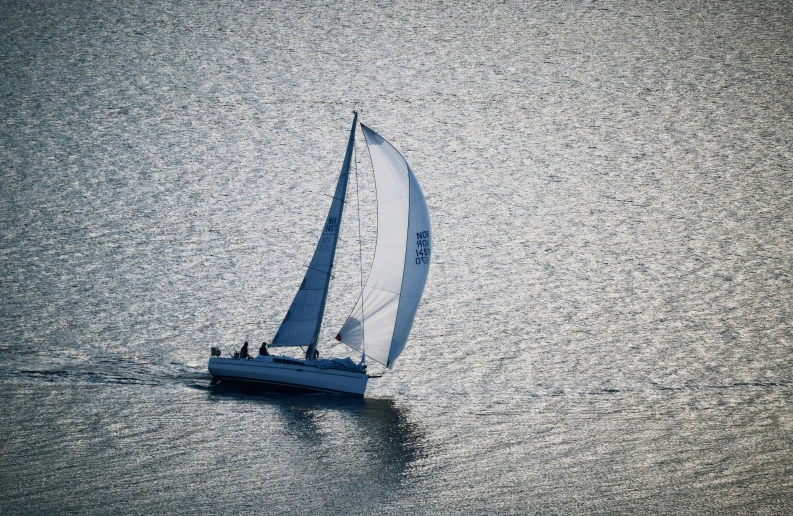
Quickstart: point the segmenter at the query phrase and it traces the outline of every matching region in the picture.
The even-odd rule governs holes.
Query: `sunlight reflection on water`
[[[0,424],[10,430],[0,454],[0,513],[40,512],[381,512],[782,512],[789,506],[791,414],[793,208],[789,10],[772,2],[530,4],[353,3],[297,6],[290,3],[84,4],[0,7],[0,40],[7,51],[0,83],[0,166],[0,383],[6,398]],[[372,381],[365,400],[266,396],[208,388],[208,348],[237,349],[243,341],[271,340],[309,261],[341,165],[352,109],[404,153],[427,195],[433,226],[434,258],[427,287],[407,348],[390,374]],[[325,356],[348,353],[332,339],[358,296],[357,226],[347,210],[323,333]],[[366,270],[374,247],[374,193],[368,155],[357,147]]]

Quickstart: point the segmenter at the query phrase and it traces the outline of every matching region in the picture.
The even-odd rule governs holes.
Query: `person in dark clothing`
[[[315,360],[319,358],[319,353],[317,349],[315,348],[314,350],[313,357],[309,356],[311,355],[311,349],[309,348],[306,352],[306,360],[310,360],[313,359]]]
[[[267,349],[267,343],[268,342],[264,341],[261,346],[259,351],[259,355],[266,356],[270,355]]]
[[[245,359],[249,358],[248,347],[248,343],[249,342],[245,341],[242,347],[240,353],[240,357],[244,359]]]

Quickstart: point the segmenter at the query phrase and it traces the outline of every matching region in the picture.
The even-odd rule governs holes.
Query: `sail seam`
[[[399,295],[401,296],[401,291],[397,292],[385,289],[368,286],[366,288],[377,291]]]
[[[389,353],[386,366],[390,369],[392,365],[391,356],[393,349],[394,335],[396,331],[399,317],[404,305],[401,301],[401,293],[404,287],[405,275],[405,270],[407,266],[407,255],[408,243],[410,236],[410,221],[411,203],[408,201],[407,225],[405,239],[405,255],[402,256],[404,261],[399,295],[400,299],[398,303],[394,327],[392,330],[391,341],[389,348]],[[408,184],[408,200],[410,197],[411,187],[410,174],[410,170],[409,166],[404,158],[402,158],[406,168],[405,172],[407,176]]]
[[[313,270],[320,273],[328,275],[331,274],[330,272],[319,269],[315,267],[307,266],[306,265],[307,269]],[[319,289],[300,289],[303,290],[321,290]]]

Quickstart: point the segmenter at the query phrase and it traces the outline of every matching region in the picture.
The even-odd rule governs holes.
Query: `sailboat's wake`
[[[157,363],[142,359],[119,356],[106,356],[81,358],[47,357],[38,355],[35,360],[28,359],[16,367],[11,363],[0,369],[0,380],[16,383],[26,382],[67,383],[73,384],[136,385],[160,386],[169,385],[208,385],[211,378],[207,371],[176,362]]]

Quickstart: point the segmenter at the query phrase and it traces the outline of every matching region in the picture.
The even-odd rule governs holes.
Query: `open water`
[[[793,506],[793,6],[789,1],[430,2],[426,1],[1,1],[0,12],[0,514],[63,513],[534,514],[629,513],[790,514]],[[261,395],[211,387],[206,365],[211,345],[228,350],[271,339],[299,284],[321,228],[341,163],[353,110],[404,153],[427,193],[434,233],[431,273],[408,346],[393,371],[371,382],[365,398]],[[324,356],[346,356],[345,348],[332,339],[357,298],[360,279],[353,181],[320,349]],[[365,275],[374,244],[373,187],[365,145],[357,148]]]

